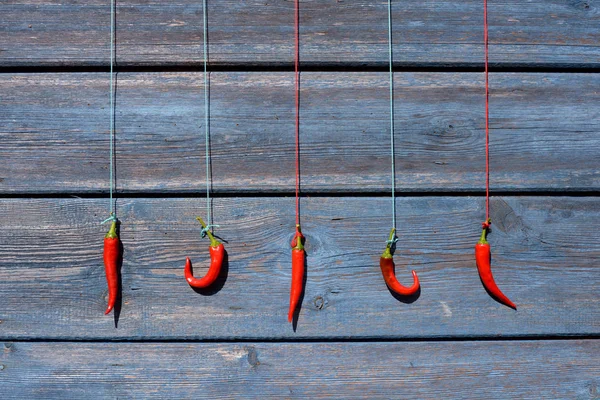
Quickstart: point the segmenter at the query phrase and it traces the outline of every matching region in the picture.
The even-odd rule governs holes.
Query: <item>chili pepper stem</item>
[[[477,243],[478,244],[488,244],[488,241],[486,240],[487,232],[488,234],[489,225],[491,222],[490,218],[489,220],[488,218],[485,223],[483,225],[482,233],[480,239]]]
[[[105,238],[109,238],[113,239],[118,238],[118,236],[116,231],[117,225],[117,221],[115,220],[113,220],[111,224],[111,226],[108,232],[105,236]]]
[[[298,250],[304,250],[304,246],[302,242],[302,238],[301,227],[298,223],[296,226],[297,231],[296,236],[296,245],[291,249]]]
[[[488,241],[486,239],[487,232],[487,228],[483,228],[481,236],[477,244],[488,244]]]
[[[215,238],[210,230],[211,229],[206,229],[206,225],[207,226],[201,217],[196,217],[196,219],[200,222],[202,226],[209,238],[211,243],[211,247],[215,247],[219,246],[220,242]]]
[[[393,258],[391,251],[392,244],[395,237],[395,228],[392,228],[391,232],[390,233],[386,247],[381,257],[382,258]]]

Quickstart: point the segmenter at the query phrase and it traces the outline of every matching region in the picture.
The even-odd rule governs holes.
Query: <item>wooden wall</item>
[[[307,0],[301,2],[301,101],[302,225],[307,238],[308,266],[306,290],[296,330],[286,321],[290,280],[290,241],[294,230],[294,178],[293,1],[209,0],[211,139],[214,216],[229,253],[226,270],[213,291],[196,293],[183,280],[183,260],[190,255],[200,276],[209,259],[194,216],[204,213],[204,118],[202,62],[202,9],[200,1],[119,0],[117,4],[116,180],[123,247],[123,303],[114,316],[103,316],[107,294],[101,255],[108,206],[109,90],[110,1],[14,0],[0,5],[0,376],[1,398],[373,398],[600,399],[600,234],[596,224],[600,217],[600,5],[596,0],[490,1],[491,168],[493,272],[500,287],[520,308],[515,312],[490,298],[479,281],[472,254],[484,214],[484,121],[482,0],[393,1],[398,233],[397,276],[407,283],[414,268],[423,283],[419,296],[397,300],[386,288],[377,263],[390,227],[389,122],[387,59],[387,1],[377,0]]]

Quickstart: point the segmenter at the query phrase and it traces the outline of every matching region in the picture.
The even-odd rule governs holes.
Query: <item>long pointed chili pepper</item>
[[[118,294],[119,284],[118,269],[118,265],[120,257],[120,241],[116,231],[117,225],[117,220],[113,219],[109,230],[104,239],[104,248],[103,257],[107,282],[108,288],[108,305],[104,315],[109,313],[114,307]]]
[[[192,266],[189,257],[186,257],[186,262],[184,270],[185,279],[186,279],[189,285],[195,288],[207,288],[216,281],[220,273],[225,253],[224,245],[216,239],[207,227],[204,221],[199,217],[195,218],[201,223],[203,230],[209,238],[211,243],[209,249],[211,263],[207,274],[201,278],[195,278],[192,273]]]
[[[482,282],[486,289],[502,303],[516,310],[516,305],[505,295],[500,290],[494,280],[491,269],[491,250],[490,245],[486,239],[486,238],[492,220],[488,219],[482,225],[483,230],[480,239],[475,246],[475,255],[477,268]]]
[[[294,313],[297,307],[304,288],[305,262],[305,255],[304,244],[305,238],[301,231],[299,223],[296,227],[296,233],[291,242],[292,252],[292,276],[290,296],[290,303],[288,317],[288,321],[292,322]]]
[[[392,228],[386,247],[380,259],[380,265],[384,280],[389,288],[398,295],[407,296],[415,294],[419,290],[420,284],[416,271],[412,270],[413,282],[412,286],[406,287],[400,284],[395,275],[395,267],[391,250],[392,244],[393,246],[395,235],[395,228]]]

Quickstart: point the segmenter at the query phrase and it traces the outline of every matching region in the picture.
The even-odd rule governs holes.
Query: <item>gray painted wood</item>
[[[0,193],[60,193],[107,192],[108,181],[108,74],[1,74],[0,123]],[[493,190],[598,190],[600,182],[600,159],[596,153],[600,118],[600,79],[594,74],[502,74],[491,75],[491,184]],[[314,192],[389,192],[390,182],[388,79],[387,73],[302,73],[301,147],[302,189]],[[205,183],[202,75],[193,73],[121,73],[118,78],[116,122],[117,186],[120,192],[161,192],[184,193],[202,191]],[[396,105],[397,185],[400,191],[449,191],[482,190],[484,186],[484,106],[483,74],[472,73],[396,73]],[[278,192],[294,190],[294,138],[293,73],[230,72],[211,74],[211,137],[213,184],[214,192]]]
[[[397,201],[399,240],[396,257],[398,278],[407,284],[413,267],[422,279],[420,296],[400,302],[387,291],[377,265],[389,228],[390,200],[386,197],[303,197],[302,222],[308,241],[308,280],[296,331],[286,321],[290,279],[289,244],[293,231],[293,197],[275,197],[293,189],[293,76],[289,73],[212,73],[211,78],[211,116],[214,193],[232,195],[215,200],[214,214],[229,253],[228,271],[212,292],[196,293],[183,281],[183,257],[191,256],[198,276],[206,272],[208,241],[200,239],[195,215],[204,213],[202,74],[194,73],[120,73],[117,88],[117,184],[119,193],[168,193],[172,198],[118,198],[124,248],[123,307],[117,317],[103,315],[107,295],[101,257],[107,199],[77,199],[76,194],[95,194],[107,191],[108,119],[108,76],[100,73],[0,74],[0,193],[72,198],[0,199],[0,340],[1,398],[377,398],[596,399],[600,397],[599,340],[480,340],[484,338],[599,337],[600,233],[592,226],[600,211],[596,197],[493,197],[493,270],[500,287],[520,308],[515,312],[490,299],[478,279],[472,254],[484,213],[482,197],[440,197],[439,193],[483,190],[483,76],[475,73],[396,73],[397,183],[400,192],[437,192],[437,196],[402,197]],[[530,191],[598,191],[600,165],[597,155],[600,82],[595,74],[495,74],[491,74],[492,189],[525,194]],[[389,191],[387,73],[302,73],[302,188],[305,193],[381,193]],[[490,60],[493,67],[600,67],[600,10],[595,1],[503,1],[490,2]],[[0,23],[0,69],[98,67],[108,65],[109,1],[4,1]],[[394,61],[397,67],[482,66],[482,1],[394,2]],[[386,1],[302,1],[301,60],[303,68],[385,66],[387,62]],[[202,63],[201,4],[197,1],[120,0],[117,18],[117,66],[197,68]],[[292,1],[209,1],[210,68],[290,67],[293,53]],[[174,339],[218,341],[244,339],[247,343],[175,343]],[[365,338],[398,340],[390,343],[360,341]],[[282,339],[288,343],[251,343]],[[321,342],[293,343],[304,338]],[[250,192],[259,197],[234,197]]]
[[[548,0],[541,2],[525,2],[518,0],[492,1],[489,6],[490,40],[490,59],[492,63],[513,65],[532,64],[558,67],[574,65],[600,67],[600,6],[596,1]],[[3,3],[0,25],[0,66],[91,66],[108,64],[110,9],[108,0],[94,0],[83,2],[55,0],[48,1],[20,0]],[[394,2],[394,60],[397,65],[481,65],[483,61],[483,12],[481,0],[444,0],[446,1]],[[301,58],[304,65],[363,64],[384,65],[387,61],[387,1],[353,0],[349,1],[304,1],[301,6]],[[117,60],[119,65],[196,65],[202,60],[202,7],[199,1],[122,0],[117,2]],[[264,1],[210,0],[209,5],[209,26],[210,60],[213,65],[252,64],[267,65],[290,64],[293,56],[293,2],[282,0]]]
[[[113,398],[193,398],[198,399],[263,398],[309,398],[364,399],[401,398],[505,399],[544,400],[567,399],[588,400],[597,399],[600,392],[600,368],[598,362],[599,340],[571,340],[566,341],[458,342],[426,343],[109,343],[4,343],[0,356],[0,374],[5,399],[39,398],[50,399]]]
[[[409,284],[411,268],[416,270],[422,282],[421,296],[406,303],[392,297],[382,279],[378,264],[390,227],[390,202],[389,198],[315,197],[301,199],[302,227],[307,237],[308,271],[306,289],[296,333],[286,319],[290,284],[290,243],[294,225],[294,198],[267,197],[259,198],[220,198],[215,200],[214,221],[222,226],[216,232],[228,241],[229,265],[226,281],[216,293],[195,294],[182,277],[185,257],[190,256],[200,277],[206,272],[208,241],[200,239],[200,228],[193,216],[205,214],[203,199],[118,199],[118,206],[124,250],[123,279],[123,307],[116,330],[113,315],[103,316],[107,292],[101,256],[103,235],[108,228],[98,223],[106,217],[107,199],[5,199],[0,202],[0,294],[0,338],[17,339],[182,339],[413,338],[545,335],[598,335],[600,316],[599,286],[600,234],[592,225],[599,217],[600,205],[595,197],[512,197],[492,198],[493,233],[489,236],[493,250],[493,271],[499,287],[519,306],[516,312],[492,300],[481,285],[474,262],[473,247],[480,235],[485,203],[482,197],[404,197],[397,200],[399,239],[396,261],[399,281]]]

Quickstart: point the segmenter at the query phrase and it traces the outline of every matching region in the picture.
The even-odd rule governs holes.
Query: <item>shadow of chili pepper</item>
[[[224,286],[226,282],[228,277],[229,267],[228,255],[227,250],[224,250],[223,260],[219,274],[216,280],[209,287],[205,288],[195,288],[190,286],[195,292],[204,296],[211,296],[219,292]],[[193,272],[193,263],[192,265],[192,274]]]
[[[516,308],[514,308],[506,304],[501,300],[485,286],[484,281],[480,279],[482,285],[487,293],[492,299],[500,304],[505,306],[516,311]]]
[[[303,301],[305,295],[305,291],[307,279],[307,272],[308,270],[306,249],[304,252],[304,266],[305,264],[303,280],[302,290],[298,300],[298,303],[293,315],[292,323],[293,331],[296,332],[300,313],[302,307]]]
[[[390,293],[396,300],[405,304],[411,304],[418,300],[421,294],[421,286],[419,286],[418,290],[413,294],[407,296],[403,296],[399,295],[390,289],[386,286],[387,288]]]
[[[499,298],[492,292],[488,289],[484,281],[483,281],[480,276],[480,281],[482,284],[482,285],[489,296],[495,301],[501,304],[502,305],[507,306],[507,307],[516,311],[518,309],[512,307],[508,304],[507,304]],[[491,261],[491,254],[490,256],[490,263]]]
[[[115,328],[118,328],[118,324],[122,307],[122,276],[121,272],[123,261],[123,257],[124,247],[122,242],[120,239],[120,223],[118,223],[116,228],[117,234],[119,238],[119,258],[117,263],[117,267],[118,291],[113,310],[114,322]]]
[[[229,244],[229,242],[221,237],[213,233],[213,235],[216,239],[220,240],[223,244]]]

